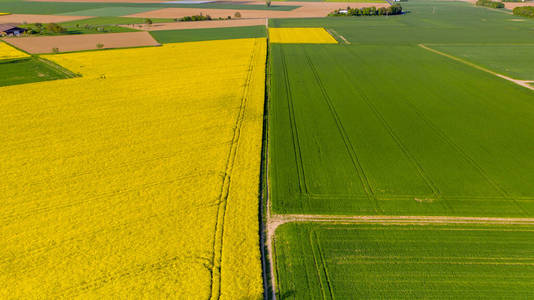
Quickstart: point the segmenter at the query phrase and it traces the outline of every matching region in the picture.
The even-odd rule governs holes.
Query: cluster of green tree
[[[394,4],[388,7],[381,7],[377,9],[376,7],[372,7],[354,8],[348,7],[345,9],[339,9],[334,11],[329,14],[329,16],[380,16],[395,15],[402,14],[402,8],[400,4]]]
[[[476,3],[477,6],[483,6],[493,8],[504,8],[504,4],[502,2],[487,0],[478,0]]]
[[[177,19],[180,21],[199,21],[212,20],[211,16],[209,15],[205,15],[199,14],[201,15],[185,16],[184,17]]]
[[[226,18],[221,17],[214,19],[209,15],[205,15],[201,14],[199,15],[187,16],[180,18],[175,19],[173,20],[182,22],[193,21],[202,21],[215,20],[219,20],[232,19],[232,17],[231,16],[227,16]],[[241,14],[238,12],[236,12],[234,16],[234,17],[239,18],[241,17]]]
[[[517,7],[513,9],[513,14],[515,15],[527,17],[532,18],[534,18],[534,6],[523,6],[521,7]]]
[[[57,34],[64,33],[68,30],[67,29],[55,23],[41,24],[43,23],[33,23],[35,24],[31,24],[24,26],[28,31],[25,33],[30,34]]]

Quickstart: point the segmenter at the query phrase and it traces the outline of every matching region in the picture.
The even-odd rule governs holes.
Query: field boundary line
[[[334,37],[334,38],[337,37],[342,40],[345,44],[351,44],[351,42],[347,40],[344,36],[341,35],[336,31],[334,29],[328,28],[329,29],[325,29],[328,33]]]
[[[477,69],[501,78],[531,90],[534,90],[534,86],[528,84],[533,81],[527,80],[521,80],[512,78],[499,73],[495,72],[483,67],[460,58],[454,56],[429,47],[422,44],[418,44],[418,46],[424,49],[434,53],[448,58],[462,63]]]

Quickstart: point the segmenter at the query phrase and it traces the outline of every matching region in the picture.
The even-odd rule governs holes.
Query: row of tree
[[[395,15],[402,14],[402,8],[400,4],[394,4],[388,7],[381,7],[377,9],[376,7],[372,7],[354,8],[348,7],[345,9],[340,9],[336,10],[329,14],[329,16],[380,16]]]

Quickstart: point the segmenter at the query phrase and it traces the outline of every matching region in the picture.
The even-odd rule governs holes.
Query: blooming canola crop
[[[12,59],[17,59],[29,57],[30,55],[27,54],[5,43],[0,41],[0,62],[1,60]]]
[[[76,78],[4,87],[0,87],[0,166],[0,200],[3,206],[0,215],[0,298],[100,297],[112,295],[119,297],[223,298],[228,299],[262,297],[261,267],[259,257],[257,212],[265,73],[266,42],[264,38],[170,44],[159,47],[68,53],[44,57],[83,76]]]
[[[271,43],[287,43],[296,44],[300,43],[313,44],[337,44],[337,41],[323,28],[269,28],[269,37]]]

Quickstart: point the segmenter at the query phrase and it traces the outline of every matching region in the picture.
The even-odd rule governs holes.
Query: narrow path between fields
[[[462,59],[440,51],[429,47],[422,44],[418,44],[418,46],[424,49],[432,52],[446,57],[462,63],[477,69],[512,82],[528,89],[534,90],[534,86],[530,85],[530,83],[534,82],[533,80],[521,80],[512,78],[495,72],[475,64]]]

